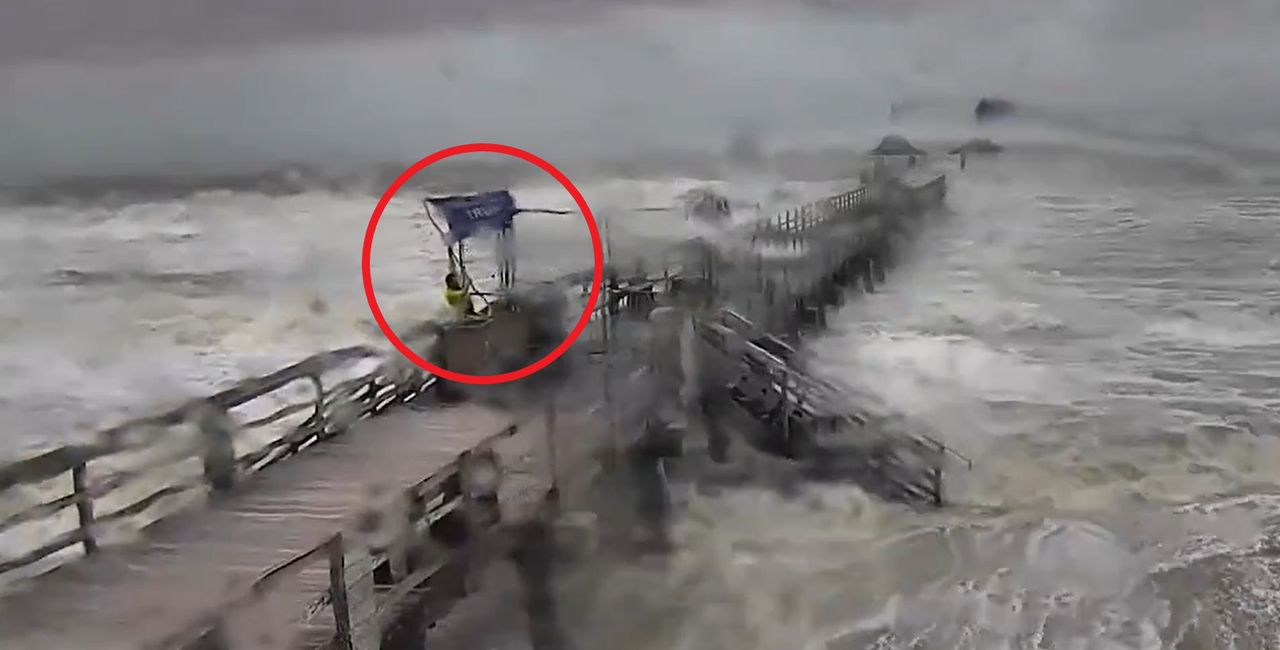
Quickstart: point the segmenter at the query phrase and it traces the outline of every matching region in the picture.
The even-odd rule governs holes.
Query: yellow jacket
[[[445,300],[449,307],[460,316],[464,315],[472,308],[469,291],[465,288],[453,289],[446,286],[445,293]]]

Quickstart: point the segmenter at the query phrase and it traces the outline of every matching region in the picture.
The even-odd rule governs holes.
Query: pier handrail
[[[336,532],[313,546],[263,571],[246,587],[230,592],[224,600],[210,608],[203,616],[151,647],[155,650],[189,646],[211,631],[216,631],[233,613],[250,608],[275,585],[301,573],[309,566],[321,562],[328,564],[330,581],[320,596],[306,605],[306,617],[310,621],[326,608],[332,614],[336,647],[350,649],[353,631],[373,621],[353,621],[350,614],[357,604],[350,601],[347,585],[370,577],[378,564],[388,560],[386,552],[372,552],[363,573],[354,576],[347,571],[346,560],[350,546],[343,532]],[[466,458],[491,451],[498,442],[515,434],[518,428],[510,426],[491,435],[474,448],[456,457],[453,461],[406,489],[404,496],[406,502],[425,504],[417,518],[430,522],[453,510],[470,507],[468,491],[462,488]],[[387,616],[400,600],[410,595],[410,591],[440,571],[448,558],[443,553],[401,580],[396,590],[376,597],[378,601],[371,618],[377,619]]]
[[[32,490],[44,495],[52,490],[37,488],[70,473],[71,480],[58,493],[0,516],[0,537],[24,525],[44,523],[68,508],[76,508],[76,524],[61,533],[48,534],[15,557],[0,556],[0,578],[80,544],[85,554],[95,553],[102,541],[94,529],[142,517],[168,498],[205,489],[212,492],[228,489],[237,478],[263,469],[321,440],[341,433],[359,419],[381,411],[393,403],[410,400],[433,385],[437,379],[392,352],[368,346],[353,346],[320,353],[266,375],[247,378],[211,396],[193,399],[158,415],[133,419],[101,431],[85,442],[65,444],[32,456],[0,464],[0,496],[15,490]],[[310,383],[312,394],[287,401],[264,414],[233,423],[226,420],[235,408],[250,405],[298,382]],[[631,287],[623,286],[614,291],[602,291],[592,311],[592,322],[582,340],[593,341],[606,323],[601,317],[609,305],[631,292]],[[153,452],[145,461],[126,468],[89,471],[90,464]],[[202,464],[199,474],[157,484],[151,480],[183,463]],[[176,439],[175,428],[193,424],[200,435],[185,445]],[[268,438],[253,440],[253,432],[277,425]],[[145,494],[124,496],[127,487],[145,485]],[[144,526],[173,513],[176,508],[139,522]],[[372,370],[359,370],[361,362],[378,362]],[[168,444],[175,447],[157,454],[157,448]],[[108,511],[101,505],[113,500]]]
[[[758,221],[750,225],[750,238],[753,243],[761,239],[771,239],[786,240],[793,244],[798,243],[800,233],[819,225],[824,224],[837,214],[847,214],[851,209],[864,204],[869,200],[869,189],[864,185],[852,190],[818,200],[790,209],[782,211],[771,218]]]
[[[134,419],[96,433],[89,441],[63,445],[27,458],[0,464],[0,494],[20,489],[48,495],[50,482],[70,473],[71,481],[58,496],[44,497],[0,518],[0,536],[28,524],[43,522],[74,506],[78,521],[71,529],[44,539],[16,557],[0,557],[0,575],[31,565],[70,547],[82,545],[86,554],[96,552],[100,539],[95,529],[143,515],[168,498],[203,488],[215,491],[227,489],[237,476],[261,470],[324,437],[340,433],[347,425],[399,398],[406,399],[429,387],[435,379],[414,368],[406,372],[386,357],[386,353],[371,347],[355,346],[320,353],[269,374],[248,378],[210,396],[192,400],[158,415]],[[311,384],[313,394],[288,399],[265,414],[233,423],[230,413],[238,407],[250,405],[298,382]],[[198,473],[158,483],[149,480],[185,462],[200,465]],[[175,428],[192,425],[199,434],[193,438],[175,435]],[[277,425],[265,440],[252,440],[252,433]],[[379,361],[374,369],[360,372],[360,362]],[[351,376],[327,383],[325,377],[343,372]],[[98,467],[114,460],[124,467]],[[142,494],[124,494],[136,486]]]

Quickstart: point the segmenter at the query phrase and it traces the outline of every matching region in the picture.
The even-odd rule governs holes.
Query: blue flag
[[[481,231],[488,230],[500,231],[510,226],[517,209],[513,198],[508,191],[493,191],[470,196],[456,196],[428,200],[444,217],[449,229],[448,238],[451,243],[457,243]]]

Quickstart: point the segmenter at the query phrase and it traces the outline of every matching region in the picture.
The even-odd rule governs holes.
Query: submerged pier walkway
[[[439,382],[393,354],[362,347],[328,352],[157,416],[123,424],[87,441],[0,466],[0,492],[22,507],[0,514],[0,578],[10,579],[0,603],[0,647],[16,650],[120,650],[178,648],[421,648],[425,627],[447,615],[450,605],[483,587],[477,580],[487,562],[513,554],[533,594],[545,574],[537,550],[563,513],[591,510],[595,476],[635,448],[657,402],[670,400],[671,367],[680,363],[650,319],[655,307],[690,310],[690,294],[705,308],[729,307],[760,331],[743,335],[784,358],[789,348],[778,338],[819,322],[840,288],[854,280],[869,289],[881,279],[892,239],[908,235],[920,215],[945,195],[945,178],[914,186],[893,182],[856,190],[792,210],[751,228],[740,250],[693,245],[662,278],[609,279],[576,355],[579,391],[524,408],[500,408],[474,400],[454,404],[437,395]],[[546,619],[535,597],[529,604],[535,647],[554,647]],[[619,401],[617,394],[651,398]]]

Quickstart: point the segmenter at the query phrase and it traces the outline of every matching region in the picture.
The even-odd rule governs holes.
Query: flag
[[[488,230],[500,231],[510,226],[514,216],[518,211],[513,198],[508,191],[493,191],[470,196],[455,196],[428,200],[441,214],[448,225],[448,238],[450,243],[457,243],[481,231]]]

